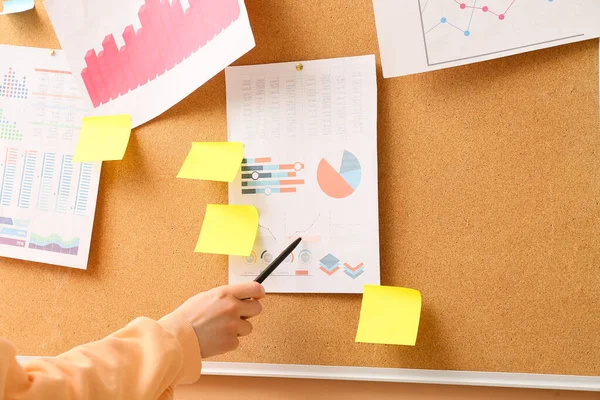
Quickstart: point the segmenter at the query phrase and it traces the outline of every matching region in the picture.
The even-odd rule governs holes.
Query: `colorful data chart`
[[[22,141],[23,137],[20,131],[17,126],[16,121],[9,121],[4,115],[4,111],[0,108],[0,140],[5,140]]]
[[[260,260],[261,259],[265,264],[269,264],[273,261],[275,257],[272,253],[267,250],[265,250],[261,252]]]
[[[353,194],[359,186],[362,176],[362,172],[360,162],[354,154],[348,151],[344,151],[341,165],[339,170],[336,170],[327,160],[323,159],[320,162],[317,171],[317,180],[322,191],[327,195],[333,198],[340,199],[345,198]]]
[[[17,173],[18,150],[13,148],[7,148],[5,153],[0,155],[0,161],[4,166],[4,170],[1,176],[2,179],[0,189],[0,205],[6,207],[12,206],[14,193],[15,193],[15,184]]]
[[[113,35],[107,35],[101,45],[103,50],[98,53],[92,48],[85,55],[86,68],[82,70],[81,75],[94,107],[104,104],[145,84],[168,71],[211,41],[240,17],[240,10],[238,0],[221,0],[212,2],[202,1],[189,1],[189,6],[184,12],[181,0],[166,1],[152,0],[145,0],[138,12],[139,24],[140,28],[136,31],[132,24],[126,27],[122,35],[124,45],[119,48]]]
[[[65,240],[55,233],[46,237],[33,233],[31,233],[29,248],[39,250],[72,255],[78,255],[80,238],[75,238],[71,240]]]
[[[332,254],[328,254],[321,259],[319,263],[321,271],[330,276],[334,274],[340,270],[340,260]]]
[[[88,204],[90,197],[90,188],[92,181],[93,166],[89,163],[81,163],[80,168],[79,179],[75,203],[75,214],[81,216],[87,215],[88,211]]]
[[[23,174],[22,172],[20,187],[18,201],[17,203],[19,208],[28,209],[30,208],[32,197],[33,186],[35,178],[36,165],[37,161],[37,151],[30,150],[26,150],[25,153],[23,167]]]
[[[310,250],[306,249],[305,249],[301,251],[298,256],[299,262],[306,265],[310,264],[312,260],[312,254]]]
[[[241,173],[242,183],[242,194],[254,195],[259,194],[263,194],[268,196],[273,194],[296,193],[298,187],[305,184],[305,179],[298,179],[298,173],[304,169],[304,164],[297,162],[289,164],[275,164],[270,157],[263,157],[261,158],[245,158],[242,162]]]
[[[27,79],[27,77],[24,77],[20,80],[18,79],[14,70],[9,66],[8,72],[4,74],[2,81],[0,81],[0,98],[27,99],[29,95],[29,89]]]
[[[58,188],[57,193],[57,202],[56,211],[63,214],[68,211],[69,202],[73,176],[73,166],[72,161],[73,157],[69,155],[63,155],[61,163],[61,169]]]
[[[257,255],[255,251],[253,250],[249,256],[243,257],[246,264],[255,264],[257,261]]]
[[[34,100],[32,106],[31,121],[29,127],[32,138],[40,139],[49,144],[64,141],[72,142],[77,136],[81,127],[81,122],[86,112],[81,106],[81,96],[70,71],[40,68],[35,68],[34,78],[32,82],[32,90],[31,95]]]
[[[352,265],[346,262],[342,263],[337,257],[330,253],[329,253],[319,261],[319,267],[322,272],[329,276],[333,275],[339,271],[342,271],[348,276],[354,280],[361,276],[364,272],[364,263],[359,263],[355,265]]]
[[[39,184],[39,189],[37,201],[37,209],[40,211],[48,211],[50,206],[50,201],[52,193],[52,186],[54,177],[54,173],[56,165],[56,153],[46,152],[44,155],[42,162],[42,172]]]
[[[318,223],[323,221],[320,212],[313,220],[305,220],[307,221],[311,221],[310,224],[303,225],[300,227],[296,226],[293,231],[288,230],[292,225],[290,226],[289,214],[285,213],[283,220],[283,224],[285,229],[286,235],[286,239],[289,241],[293,241],[301,237],[304,244],[312,244],[321,242],[321,235],[317,233],[313,233],[315,227]]]
[[[353,279],[355,279],[362,275],[364,271],[364,264],[360,263],[354,266],[352,266],[348,263],[344,263],[343,265],[344,271],[347,275]]]
[[[272,276],[288,276],[307,277],[312,276],[308,268],[313,256],[310,251],[305,249],[301,251],[297,254],[293,252],[285,259],[283,265],[276,269],[272,274]],[[246,265],[251,265],[258,264],[261,270],[267,267],[271,263],[272,263],[275,257],[272,252],[268,250],[263,250],[258,258],[258,252],[253,250],[251,254],[246,257],[242,257]],[[257,276],[260,271],[248,271],[242,274],[250,277]]]
[[[0,245],[4,245],[18,247],[25,247],[28,234],[29,221],[15,219],[8,217],[0,216]]]
[[[507,18],[509,11],[516,9],[514,6],[517,0],[506,0],[504,5],[501,5],[496,8],[492,6],[484,5],[480,5],[475,1],[469,5],[467,1],[450,0],[446,0],[446,4],[437,4],[439,10],[435,10],[434,7],[427,7],[430,0],[425,0],[424,4],[421,8],[421,19],[427,18],[426,11],[437,12],[438,17],[435,24],[430,27],[423,26],[425,37],[437,28],[447,27],[451,32],[460,32],[465,37],[470,37],[472,33],[471,28],[475,17],[487,17],[502,22]],[[465,14],[463,20],[467,22],[462,23],[449,19],[442,10],[449,4],[453,4],[458,9],[462,10]],[[546,3],[552,3],[554,0],[546,0]]]

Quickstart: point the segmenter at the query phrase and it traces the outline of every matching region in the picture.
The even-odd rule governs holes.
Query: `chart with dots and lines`
[[[389,77],[405,75],[473,63],[597,37],[600,35],[600,2],[596,0],[409,0],[400,2],[395,0],[374,0],[374,5],[384,76]]]
[[[77,86],[62,52],[31,48],[1,45],[0,50],[4,56],[0,61],[0,257],[8,257],[78,268],[86,268],[97,194],[100,170],[100,163],[73,163],[73,156],[80,130],[81,120],[87,112]]]
[[[377,89],[375,56],[366,56],[307,61],[283,63],[233,67],[226,68],[228,140],[244,143],[244,158],[238,175],[229,185],[229,203],[256,206],[260,216],[258,232],[252,252],[246,257],[230,256],[229,261],[229,283],[246,282],[255,278],[292,241],[302,237],[301,242],[264,284],[267,292],[318,293],[362,293],[365,284],[380,284],[377,197]]]
[[[0,140],[19,141],[23,140],[23,136],[19,129],[18,129],[16,121],[12,121],[4,117],[3,113],[4,113],[3,109],[0,109]]]
[[[22,77],[17,77],[16,71],[12,67],[8,67],[8,70],[3,75],[2,81],[0,83],[0,97],[20,99],[27,99],[29,94],[29,89],[26,75]]]

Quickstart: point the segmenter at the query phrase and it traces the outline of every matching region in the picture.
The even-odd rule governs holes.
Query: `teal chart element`
[[[317,173],[317,181],[322,191],[329,196],[333,198],[340,199],[348,197],[356,191],[360,184],[362,176],[362,171],[360,163],[356,156],[352,153],[348,151],[344,151],[340,168],[337,170],[325,159],[321,160],[318,166]]]
[[[350,186],[355,190],[357,189],[361,181],[362,173],[361,166],[357,158],[351,153],[347,151],[344,151],[341,167],[339,173]]]
[[[34,7],[34,0],[0,0],[0,15],[17,13],[33,9]]]
[[[54,234],[45,237],[34,233],[31,233],[29,248],[39,250],[74,255],[78,255],[80,240],[78,237],[70,240],[64,240],[60,235]]]

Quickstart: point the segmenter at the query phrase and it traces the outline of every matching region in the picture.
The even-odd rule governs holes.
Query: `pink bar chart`
[[[132,24],[124,29],[122,36],[125,44],[119,48],[112,34],[107,35],[101,43],[102,50],[97,53],[94,49],[88,50],[84,58],[86,66],[81,73],[87,91],[95,108],[148,83],[172,68],[203,47],[239,18],[241,9],[237,0],[189,0],[189,7],[184,11],[180,0],[146,0],[137,13],[141,27],[136,31]]]

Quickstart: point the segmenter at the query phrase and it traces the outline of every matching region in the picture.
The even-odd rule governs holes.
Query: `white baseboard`
[[[324,366],[246,363],[211,362],[205,361],[203,365],[203,375],[239,376],[306,379],[321,379],[412,383],[476,386],[526,388],[589,391],[600,391],[600,377],[512,373],[478,372],[431,370],[380,368],[358,367]]]
[[[600,391],[600,377],[512,373],[482,372],[430,370],[382,368],[298,365],[282,364],[237,363],[204,361],[202,371],[203,375],[306,379],[318,379],[387,382],[451,385],[501,387],[561,390],[586,391]],[[35,357],[17,357],[20,363]]]

